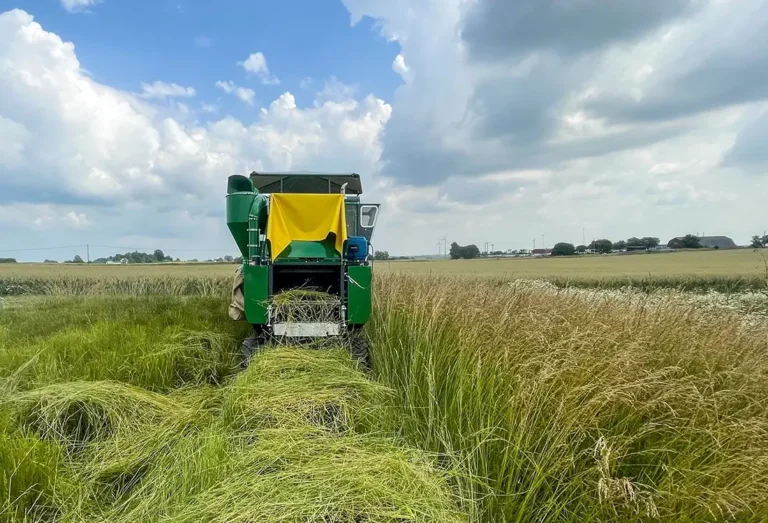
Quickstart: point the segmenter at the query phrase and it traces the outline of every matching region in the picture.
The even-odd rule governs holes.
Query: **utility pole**
[[[544,234],[542,234],[542,248],[545,249],[546,249],[545,238]]]
[[[536,248],[536,238],[533,238],[533,250],[537,249]]]
[[[585,240],[585,228],[583,228],[582,233],[582,245],[586,245]]]
[[[87,249],[87,263],[90,263],[90,255],[89,250],[89,246],[88,244],[86,245]]]

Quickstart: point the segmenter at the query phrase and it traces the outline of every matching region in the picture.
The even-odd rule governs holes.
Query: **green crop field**
[[[364,332],[372,344],[372,372],[362,372],[343,349],[272,346],[240,369],[239,341],[249,333],[246,325],[229,321],[227,310],[233,265],[126,266],[21,265],[0,267],[0,304],[0,522],[192,521],[243,522],[633,522],[768,521],[768,290],[760,257],[750,250],[547,260],[376,263],[374,316]],[[692,281],[701,292],[686,292]]]

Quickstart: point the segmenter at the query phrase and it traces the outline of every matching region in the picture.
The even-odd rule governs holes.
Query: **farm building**
[[[732,238],[725,236],[703,236],[699,238],[701,246],[705,248],[728,249],[736,248],[737,246]],[[683,240],[683,237],[675,237],[668,244],[669,247],[674,247],[674,244]]]

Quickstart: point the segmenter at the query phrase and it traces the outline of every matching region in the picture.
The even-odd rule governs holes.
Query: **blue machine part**
[[[366,260],[368,248],[368,243],[366,237],[347,237],[346,258],[349,261],[356,261],[361,262]]]

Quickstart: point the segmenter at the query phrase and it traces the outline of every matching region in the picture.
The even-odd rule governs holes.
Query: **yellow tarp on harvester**
[[[267,230],[267,238],[271,244],[271,255],[272,261],[288,247],[292,240],[309,241],[322,241],[331,233],[335,233],[335,248],[342,255],[343,244],[347,237],[344,198],[343,194],[302,194],[272,193]]]

